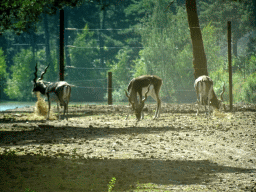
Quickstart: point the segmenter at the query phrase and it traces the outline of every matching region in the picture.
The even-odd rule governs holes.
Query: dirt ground
[[[69,191],[111,191],[111,186],[113,191],[256,191],[256,105],[243,105],[235,106],[233,112],[220,112],[216,111],[209,117],[202,112],[196,117],[196,109],[193,104],[163,104],[160,119],[153,120],[156,104],[147,104],[145,110],[145,119],[137,122],[133,113],[126,121],[126,114],[130,111],[127,106],[81,105],[69,107],[69,120],[52,120],[46,121],[44,117],[38,117],[33,113],[34,107],[11,110],[0,113],[0,189],[6,192],[11,191],[34,191],[38,192]],[[111,179],[115,177],[116,181],[111,184]]]

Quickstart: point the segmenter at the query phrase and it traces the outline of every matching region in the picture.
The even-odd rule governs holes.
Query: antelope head
[[[225,82],[222,89],[222,92],[220,94],[220,99],[216,99],[212,98],[211,101],[211,105],[218,109],[220,109],[223,104],[224,98],[223,100],[223,96],[225,91]]]
[[[142,115],[142,111],[145,105],[145,101],[147,100],[147,95],[150,89],[150,84],[148,87],[147,93],[146,91],[145,96],[139,104],[137,101],[137,92],[131,92],[130,97],[127,92],[128,91],[125,91],[127,98],[128,96],[129,103],[131,103],[132,107],[132,109],[135,113],[135,115],[138,121],[139,120],[140,120]]]
[[[37,79],[37,69],[38,71],[37,66],[37,65],[36,63],[35,70],[35,74],[34,72],[35,78],[33,80],[34,85],[33,90],[33,92],[35,92],[39,91],[43,94],[45,94],[46,85],[44,84],[42,80],[43,80],[43,76],[46,72],[49,66],[49,64],[41,74],[40,78]]]

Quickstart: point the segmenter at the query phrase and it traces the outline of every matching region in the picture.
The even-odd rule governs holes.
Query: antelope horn
[[[126,95],[130,103],[132,103],[131,99],[126,90],[125,91]]]
[[[146,101],[148,92],[149,92],[151,84],[149,84],[147,92],[145,93],[145,97],[142,101],[143,104],[145,101]]]
[[[41,73],[41,76],[40,78],[42,81],[43,77],[44,73],[45,74],[50,64],[45,68],[44,72]]]
[[[125,93],[128,99],[130,99],[130,98],[126,90],[125,89]]]
[[[36,83],[37,77],[37,63],[36,63],[34,75],[35,75],[35,78],[33,80],[34,83]]]
[[[221,101],[223,102],[223,95],[225,91],[225,83],[224,83],[222,92],[220,94]]]

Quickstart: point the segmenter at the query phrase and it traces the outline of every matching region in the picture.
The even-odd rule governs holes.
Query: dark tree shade
[[[57,9],[62,9],[65,7],[74,7],[79,6],[83,3],[93,3],[100,4],[104,7],[107,1],[103,0],[46,0],[37,0],[29,1],[31,0],[26,1],[22,0],[6,0],[0,2],[0,34],[9,29],[14,30],[18,35],[22,32],[27,32],[30,28],[34,28],[37,22],[42,19],[42,13],[51,15],[56,14]]]

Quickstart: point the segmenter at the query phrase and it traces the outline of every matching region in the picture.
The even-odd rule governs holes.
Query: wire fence
[[[95,94],[91,97],[96,97],[98,93],[105,94],[106,94],[108,89],[108,80],[107,78],[91,79],[86,79],[89,77],[85,77],[82,80],[83,77],[78,77],[80,78],[73,76],[67,76],[67,80],[72,86],[72,91],[73,91],[77,92],[73,95],[86,95]],[[106,72],[110,70],[112,68],[104,67],[76,67],[71,65],[69,66],[65,66],[65,69],[70,70],[74,70],[78,71],[85,70],[102,70]],[[114,29],[83,29],[71,28],[67,28],[64,30],[75,31],[81,31],[85,30],[92,31],[108,31],[115,30],[113,31],[138,30],[144,30],[144,28],[136,28]],[[71,45],[65,45],[66,48],[89,49],[99,49],[103,48],[112,49],[126,49],[129,47],[117,46],[104,47],[102,46],[94,46],[82,47]],[[26,87],[30,87],[31,85],[31,90],[33,85],[29,82],[25,83],[21,81],[10,81],[9,79],[8,84],[20,84],[22,83],[26,85]],[[176,89],[175,92],[184,93],[194,92],[194,89],[184,90],[186,89]],[[32,44],[28,43],[14,43],[10,45],[13,46],[31,46],[32,48]],[[133,46],[128,48],[135,49],[153,48],[153,47]],[[112,91],[118,90],[124,86],[116,86],[115,82],[113,87],[112,85]],[[46,46],[45,44],[41,43],[37,43],[36,46]],[[129,67],[124,68],[128,70],[130,70],[129,71],[133,69]],[[193,70],[192,68],[188,68],[186,69],[182,69],[185,70]],[[157,67],[154,67],[154,70],[158,70]],[[38,33],[37,31],[37,34],[41,34],[40,32]],[[158,28],[156,29],[160,29],[162,28]],[[115,81],[115,79],[112,80]]]

